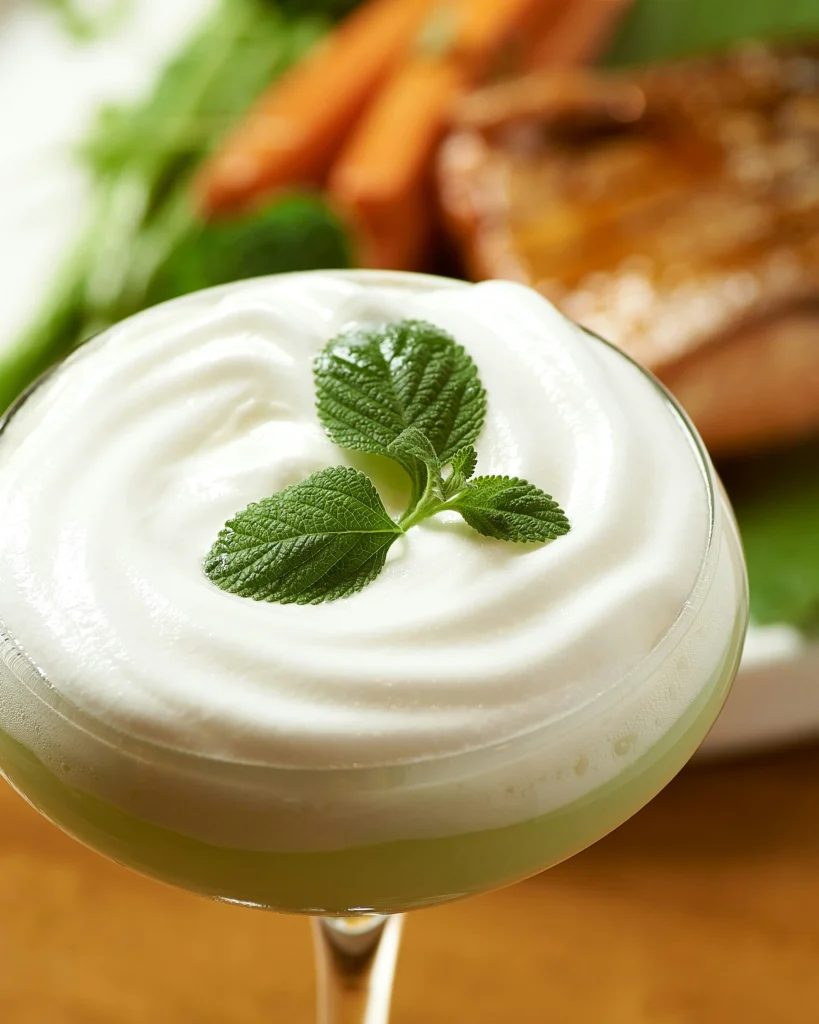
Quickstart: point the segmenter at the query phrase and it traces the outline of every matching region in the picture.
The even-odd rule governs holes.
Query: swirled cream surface
[[[582,757],[600,770],[573,777],[567,797],[615,772],[663,734],[707,683],[723,651],[737,597],[724,595],[725,628],[691,670],[629,684],[629,701],[619,702],[617,687],[660,641],[684,609],[701,570],[710,526],[704,473],[686,431],[656,387],[626,359],[578,330],[535,292],[501,281],[461,287],[431,278],[320,273],[257,280],[191,296],[131,318],[80,350],[26,401],[0,438],[0,614],[11,636],[62,698],[115,733],[190,754],[261,766],[320,770],[400,766],[482,750],[548,724],[570,723],[569,764]],[[393,514],[403,511],[409,486],[398,466],[338,449],[327,439],[316,417],[311,359],[330,337],[350,324],[377,324],[404,317],[426,319],[450,331],[474,358],[489,397],[485,425],[478,441],[479,472],[519,475],[554,495],[571,518],[571,533],[547,545],[512,545],[476,535],[453,512],[423,523],[394,545],[382,576],[352,598],[316,606],[266,604],[225,593],[206,578],[201,562],[222,525],[238,510],[328,465],[351,464],[369,473]],[[488,774],[479,782],[468,828],[522,817],[563,796],[504,802]],[[186,818],[196,801],[178,799],[176,809],[149,815],[211,838],[217,816],[201,827]],[[612,755],[618,705],[638,732],[625,758]],[[403,808],[403,829],[441,830],[420,812]],[[115,777],[96,765],[93,783],[118,800]],[[609,707],[606,727],[578,713],[600,701]],[[381,823],[361,839],[393,836]],[[61,741],[75,754],[82,737]]]

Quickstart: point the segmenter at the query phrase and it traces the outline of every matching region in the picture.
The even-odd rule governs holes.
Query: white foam
[[[192,296],[128,320],[70,360],[13,418],[0,443],[0,614],[12,636],[59,693],[41,690],[47,702],[70,701],[68,719],[27,709],[28,726],[19,725],[23,690],[11,675],[0,680],[5,726],[59,772],[69,765],[75,782],[141,816],[215,842],[264,848],[320,848],[507,824],[559,806],[605,781],[650,748],[712,681],[729,642],[742,586],[733,531],[718,509],[718,536],[704,569],[710,521],[704,469],[676,415],[654,385],[627,360],[578,331],[537,294],[501,281],[459,288],[422,278],[318,274],[271,278]],[[375,323],[398,317],[426,318],[452,331],[476,360],[489,394],[487,421],[478,443],[480,472],[519,474],[554,494],[569,513],[573,531],[550,545],[524,548],[480,538],[456,521],[423,524],[400,542],[379,580],[351,599],[315,607],[260,604],[221,592],[204,577],[200,562],[221,525],[235,511],[329,464],[361,463],[326,440],[315,415],[310,359],[328,337],[351,322]],[[368,465],[391,510],[401,511],[404,482]],[[651,672],[650,657],[676,620],[679,634]]]

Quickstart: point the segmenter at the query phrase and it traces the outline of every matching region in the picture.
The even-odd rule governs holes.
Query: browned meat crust
[[[538,288],[575,319],[616,342],[655,371],[686,403],[712,449],[722,452],[774,443],[819,429],[819,44],[778,46],[748,45],[727,54],[626,73],[557,75],[538,73],[469,96],[440,157],[439,182],[443,208],[472,276],[513,278]]]

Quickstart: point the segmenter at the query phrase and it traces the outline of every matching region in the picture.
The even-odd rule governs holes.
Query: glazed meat
[[[442,206],[473,278],[514,278],[538,288],[577,321],[615,342],[651,368],[678,394],[714,452],[724,453],[774,444],[819,430],[819,44],[775,47],[755,44],[721,55],[625,73],[537,74],[487,88],[467,98],[440,156],[439,181]]]

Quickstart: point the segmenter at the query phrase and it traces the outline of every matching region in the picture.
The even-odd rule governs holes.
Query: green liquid
[[[339,914],[364,909],[386,913],[396,912],[486,891],[534,874],[573,855],[622,823],[658,793],[683,766],[703,740],[725,700],[739,662],[743,632],[739,625],[721,670],[676,723],[650,750],[612,779],[576,801],[540,817],[509,826],[447,837],[406,840],[329,851],[281,852],[250,851],[212,845],[140,819],[62,781],[26,748],[0,731],[0,762],[9,781],[42,813],[72,836],[116,861],[162,881],[215,898],[291,912]]]

